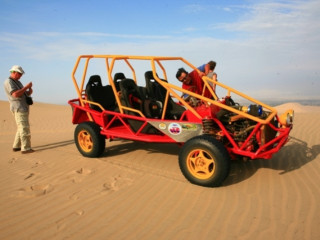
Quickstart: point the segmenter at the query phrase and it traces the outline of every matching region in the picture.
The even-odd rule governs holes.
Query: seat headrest
[[[98,75],[94,75],[90,76],[90,77],[87,85],[102,86],[101,77]]]
[[[146,72],[145,73],[145,78],[147,82],[151,80],[154,80],[153,71],[148,71]]]
[[[151,88],[151,86],[154,82],[158,82],[155,79],[154,74],[153,76],[153,71],[147,71],[146,73],[145,71],[145,75],[146,85],[147,89]],[[161,81],[167,82],[167,80],[163,79],[160,78]],[[157,73],[156,72],[156,76],[159,77]]]
[[[121,80],[125,79],[125,75],[121,72],[117,73],[115,73],[114,78],[115,83],[117,80]]]

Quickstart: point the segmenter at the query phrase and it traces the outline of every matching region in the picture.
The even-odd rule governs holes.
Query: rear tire
[[[219,187],[228,175],[230,170],[230,157],[226,149],[221,142],[209,136],[203,135],[192,138],[185,143],[182,147],[179,154],[179,165],[182,172],[186,179],[192,183],[198,185],[208,187]]]
[[[78,150],[83,156],[93,158],[101,156],[105,149],[105,138],[104,136],[100,134],[101,129],[98,125],[92,122],[83,122],[85,123],[80,123],[76,128],[74,134],[74,139]]]

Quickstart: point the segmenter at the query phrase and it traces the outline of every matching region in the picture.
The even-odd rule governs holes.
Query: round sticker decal
[[[159,126],[160,129],[162,130],[166,129],[166,124],[164,123],[160,123]]]
[[[176,123],[171,123],[168,127],[169,134],[170,133],[173,135],[178,135],[180,134],[182,129],[180,125]]]

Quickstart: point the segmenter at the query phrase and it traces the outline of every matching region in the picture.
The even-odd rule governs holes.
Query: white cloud
[[[266,3],[253,5],[248,9],[249,13],[245,14],[239,21],[232,23],[219,23],[219,25],[213,25],[213,28],[218,28],[230,31],[244,32],[249,33],[251,37],[262,38],[266,40],[273,40],[276,36],[276,39],[289,41],[294,37],[298,38],[298,40],[307,36],[312,38],[308,40],[314,41],[319,40],[320,18],[320,1],[289,1],[285,3]]]
[[[200,13],[207,10],[207,9],[204,5],[198,4],[190,4],[185,6],[184,6],[183,10],[187,13]]]
[[[223,10],[227,12],[232,12],[232,9],[229,7],[224,7]]]

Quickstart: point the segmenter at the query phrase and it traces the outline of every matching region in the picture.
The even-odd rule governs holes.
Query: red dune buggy
[[[293,110],[288,110],[279,117],[275,109],[236,90],[222,83],[207,77],[202,77],[203,85],[203,93],[199,94],[181,88],[181,83],[176,80],[175,75],[178,68],[183,67],[190,70],[199,71],[196,67],[181,57],[128,56],[116,55],[83,55],[78,58],[72,73],[72,77],[78,97],[69,101],[73,111],[72,123],[77,124],[74,135],[74,139],[79,152],[86,157],[100,157],[105,150],[106,139],[112,140],[116,138],[147,142],[162,143],[173,143],[181,145],[179,156],[179,166],[185,178],[194,184],[210,187],[220,186],[229,173],[231,160],[240,158],[251,159],[263,158],[268,159],[282,147],[288,140],[293,120]],[[212,87],[213,83],[217,86],[215,90],[225,92],[223,99],[218,97]],[[234,99],[249,103],[245,105],[237,104]],[[205,91],[209,91],[212,97],[205,97]],[[83,69],[82,74],[77,71],[81,65]]]

